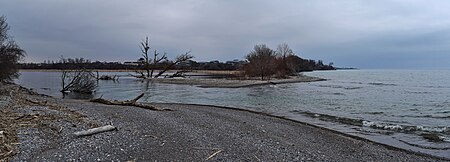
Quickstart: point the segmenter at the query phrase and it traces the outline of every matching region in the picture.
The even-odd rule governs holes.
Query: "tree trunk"
[[[170,111],[170,109],[161,109],[154,106],[149,105],[145,104],[137,103],[135,102],[144,96],[144,93],[142,93],[134,99],[132,100],[120,101],[114,100],[112,101],[100,98],[90,100],[90,102],[103,103],[101,104],[112,105],[130,106],[133,106],[142,108],[151,110],[162,111],[166,110]]]

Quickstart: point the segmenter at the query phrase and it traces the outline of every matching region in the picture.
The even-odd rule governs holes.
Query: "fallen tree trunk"
[[[74,135],[79,137],[82,136],[87,136],[95,134],[104,132],[109,131],[116,130],[117,128],[111,125],[106,125],[106,126],[90,129],[83,131],[75,132]]]
[[[132,100],[120,101],[114,100],[112,101],[104,99],[100,97],[100,98],[90,100],[90,102],[94,102],[99,103],[110,105],[131,106],[139,107],[141,108],[153,110],[160,111],[167,110],[171,110],[169,109],[161,109],[154,106],[138,103],[136,103],[137,101],[138,100],[144,96],[144,93],[141,94]]]

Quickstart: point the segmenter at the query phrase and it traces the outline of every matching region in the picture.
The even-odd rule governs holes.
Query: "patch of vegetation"
[[[20,60],[24,57],[25,53],[25,51],[21,49],[17,43],[13,40],[11,36],[8,35],[8,30],[10,29],[5,16],[0,16],[0,81],[10,81],[15,78],[19,77],[18,71],[18,67],[17,65],[19,60]]]
[[[276,51],[266,46],[265,44],[255,45],[254,49],[246,57],[248,63],[244,65],[243,70],[245,75],[249,77],[258,77],[262,80],[267,80],[273,77],[280,78],[286,78],[289,76],[297,75],[298,73],[303,71],[322,70],[335,70],[332,62],[328,65],[324,65],[322,61],[308,60],[303,59],[296,55],[295,54],[286,43],[283,43],[278,46]]]

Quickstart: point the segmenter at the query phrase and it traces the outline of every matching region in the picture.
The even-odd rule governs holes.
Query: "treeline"
[[[170,67],[170,70],[245,70],[250,70],[251,63],[252,59],[254,63],[261,59],[270,59],[265,63],[262,62],[258,63],[262,68],[270,67],[269,72],[270,73],[277,71],[288,71],[286,73],[320,70],[335,70],[333,63],[325,64],[320,60],[304,59],[294,54],[286,44],[282,44],[277,50],[273,50],[264,46],[262,49],[258,49],[258,52],[269,52],[267,58],[257,58],[260,54],[255,55],[256,59],[251,57],[246,56],[246,60],[237,60],[222,62],[216,60],[207,62],[199,62],[189,59],[177,62],[166,59],[161,59],[161,61],[156,63],[152,63],[151,67],[156,70],[161,70]],[[92,62],[91,60],[83,58],[64,58],[62,57],[58,60],[47,60],[42,63],[19,63],[18,66],[21,69],[53,69],[57,70],[76,69],[89,69],[112,70],[142,70],[151,64],[146,63],[146,59],[141,58],[134,62],[104,62],[98,61]],[[175,63],[175,65],[171,66],[170,65]]]
[[[127,62],[123,63],[119,62],[102,62],[98,61],[92,62],[89,60],[82,58],[77,58],[73,59],[67,59],[67,63],[60,60],[56,61],[46,61],[42,63],[19,63],[19,69],[44,69],[48,70],[53,69],[57,70],[72,69],[77,69],[82,68],[89,69],[112,70],[134,70],[139,69],[143,66],[138,62]],[[236,60],[223,62],[217,61],[203,62],[199,62],[190,60],[185,62],[180,63],[173,67],[172,70],[231,70],[240,70],[249,61],[243,60]],[[320,60],[303,59],[297,56],[289,56],[291,61],[295,62],[295,71],[302,72],[302,71],[323,70],[335,70],[331,63],[329,64],[325,64]],[[171,61],[167,61],[156,64],[156,69],[162,69],[171,63]]]
[[[116,70],[138,70],[144,68],[144,64],[141,62],[126,62],[122,63],[118,62],[101,62],[99,61],[91,62],[88,60],[81,58],[74,59],[67,59],[72,61],[65,62],[59,61],[46,61],[43,63],[19,63],[19,69],[53,69],[57,70],[74,69],[78,69],[82,68],[87,69]],[[242,60],[238,61],[233,61],[221,62],[217,61],[203,62],[199,62],[191,60],[187,60],[189,61],[181,62],[172,67],[171,70],[238,70],[247,62]],[[172,61],[165,61],[155,64],[155,69],[161,70],[174,62]],[[80,61],[74,61],[76,60],[82,60]]]
[[[116,62],[103,62],[95,61],[97,62],[71,63],[63,63],[59,62],[47,63],[19,63],[19,68],[22,69],[45,69],[49,70],[52,69],[59,70],[78,69],[82,68],[87,69],[92,69],[113,70],[127,70],[127,69],[131,70],[136,69],[136,65],[128,65]]]

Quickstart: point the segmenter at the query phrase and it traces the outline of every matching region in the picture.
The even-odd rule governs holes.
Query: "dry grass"
[[[18,140],[18,131],[21,129],[33,128],[42,129],[49,129],[59,134],[62,128],[57,128],[48,123],[61,119],[67,120],[74,123],[81,122],[89,123],[87,124],[91,127],[97,127],[98,125],[92,122],[87,122],[84,115],[71,110],[65,107],[42,99],[38,100],[32,99],[34,93],[15,85],[2,85],[0,89],[4,92],[10,92],[5,95],[11,98],[0,110],[0,131],[2,131],[0,134],[0,161],[7,161],[11,160],[11,157],[20,152],[15,145],[21,144]],[[54,110],[60,113],[36,113],[32,111],[22,111],[34,106],[43,106],[53,111]],[[27,112],[29,113],[22,113]]]

